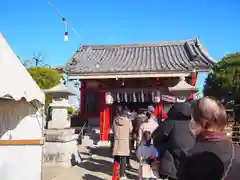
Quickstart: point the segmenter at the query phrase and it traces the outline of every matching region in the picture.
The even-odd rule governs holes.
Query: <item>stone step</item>
[[[89,145],[87,146],[92,145],[94,144],[94,140],[92,139],[90,139],[92,138],[88,136],[84,136],[82,140],[82,145]]]

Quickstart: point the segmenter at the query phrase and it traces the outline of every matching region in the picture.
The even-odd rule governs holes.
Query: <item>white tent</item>
[[[43,135],[43,115],[42,117],[44,100],[45,96],[35,82],[21,63],[16,55],[8,44],[4,37],[0,32],[0,82],[1,86],[0,91],[0,168],[1,180],[17,180],[21,179],[28,180],[41,180],[41,170],[42,148],[41,143]]]

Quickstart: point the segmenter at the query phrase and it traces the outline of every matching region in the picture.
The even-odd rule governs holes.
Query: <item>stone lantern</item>
[[[69,88],[62,84],[60,84],[48,90],[42,90],[47,94],[52,95],[52,103],[49,105],[52,109],[52,116],[51,121],[48,122],[48,129],[45,130],[45,134],[46,142],[43,148],[43,154],[44,158],[43,160],[45,164],[56,165],[71,166],[80,162],[81,160],[78,153],[77,142],[78,134],[75,133],[75,129],[69,127],[71,123],[68,117],[68,112],[67,110],[69,106],[68,99],[69,95],[75,95]]]
[[[198,91],[196,87],[189,84],[185,81],[185,77],[180,77],[180,79],[178,83],[174,86],[173,87],[169,87],[169,91],[176,95],[176,102],[184,102],[186,101],[188,96],[190,92],[196,93]]]
[[[52,96],[52,103],[49,105],[52,109],[52,119],[48,124],[48,128],[51,129],[59,129],[70,128],[70,121],[68,117],[68,112],[67,110],[70,106],[68,102],[68,97],[71,95],[76,95],[69,88],[62,84],[60,84],[48,90],[42,90],[46,93],[44,94],[48,94]]]

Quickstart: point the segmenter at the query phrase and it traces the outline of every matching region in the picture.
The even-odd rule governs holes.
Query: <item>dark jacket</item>
[[[230,160],[232,156],[233,149],[234,149],[234,155],[232,165],[229,170],[224,180],[240,180],[240,148],[238,145],[233,148],[232,147],[233,146],[231,142],[227,140],[220,140],[222,141],[211,142],[207,141],[203,141],[197,142],[194,146],[188,153],[188,155],[185,161],[182,159],[179,170],[178,175],[179,180],[222,180],[223,175],[226,173],[228,168],[230,164]]]
[[[191,133],[189,126],[190,121],[191,117],[191,105],[188,103],[176,103],[170,110],[168,114],[168,118],[162,122],[158,128],[153,132],[153,141],[155,146],[159,152],[160,156],[160,162],[159,173],[170,178],[176,179],[176,175],[180,161],[180,157],[182,153],[187,151],[193,147],[195,142],[195,137]],[[163,153],[162,148],[166,148]]]

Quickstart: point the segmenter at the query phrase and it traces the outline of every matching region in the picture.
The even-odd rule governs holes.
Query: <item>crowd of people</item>
[[[135,152],[139,163],[139,179],[146,180],[153,180],[159,178],[171,180],[237,180],[240,173],[240,147],[233,144],[224,131],[227,121],[227,115],[224,106],[217,100],[211,97],[204,97],[198,100],[192,100],[181,103],[177,103],[169,110],[167,119],[158,124],[157,118],[153,114],[154,109],[151,105],[145,110],[138,112],[131,113],[128,109],[118,105],[116,115],[113,120],[113,141],[112,152],[114,159],[120,166],[120,179],[126,179],[125,170],[130,167],[130,159],[132,148],[136,148]]]

